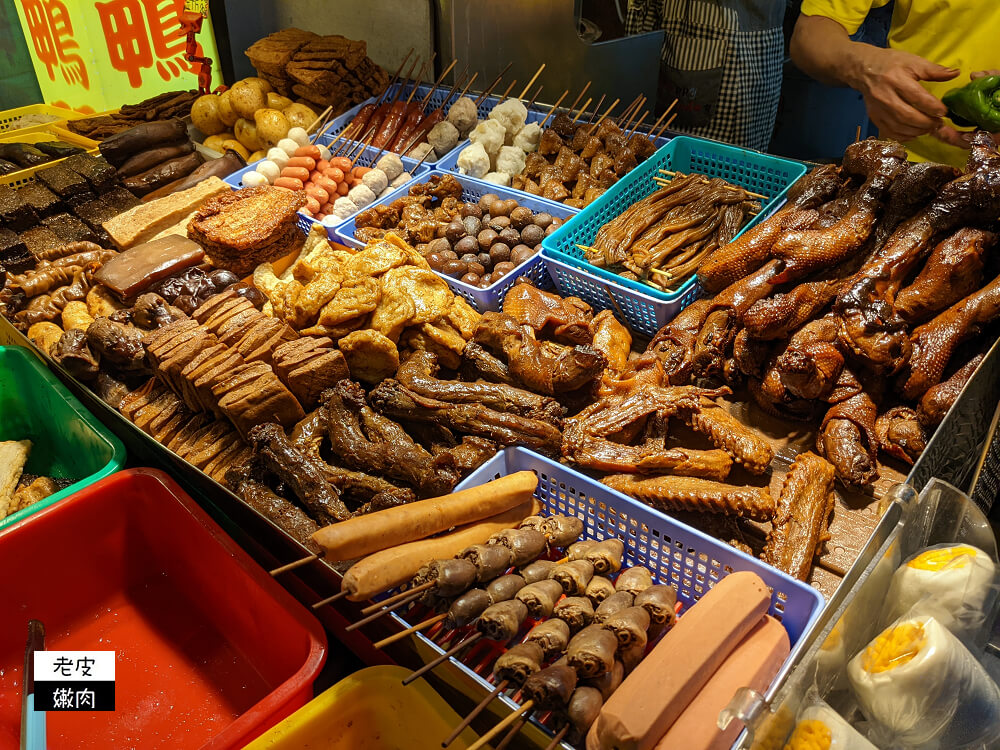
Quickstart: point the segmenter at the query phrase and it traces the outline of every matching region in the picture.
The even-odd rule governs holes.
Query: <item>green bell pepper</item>
[[[962,87],[950,90],[942,97],[942,101],[949,109],[948,115],[957,126],[964,127],[980,127],[992,133],[1000,132],[1000,76],[993,75],[977,79]]]

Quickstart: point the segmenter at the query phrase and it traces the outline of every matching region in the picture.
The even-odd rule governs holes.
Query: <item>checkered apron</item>
[[[784,3],[777,0],[629,0],[626,27],[628,34],[664,29],[665,35],[662,51],[657,108],[660,113],[676,98],[678,115],[671,129],[760,150],[767,148],[772,133],[780,94],[784,45],[782,30]]]

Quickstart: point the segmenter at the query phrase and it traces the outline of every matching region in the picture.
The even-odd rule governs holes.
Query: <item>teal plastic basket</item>
[[[678,136],[669,141],[652,156],[616,183],[595,201],[543,241],[543,256],[550,260],[550,271],[561,293],[579,296],[598,308],[620,310],[632,328],[652,337],[656,330],[698,296],[694,275],[673,292],[664,292],[646,284],[630,280],[587,262],[579,245],[590,246],[601,227],[659,188],[653,179],[661,169],[717,177],[769,197],[760,212],[742,231],[765,219],[784,202],[786,191],[808,170],[805,164],[716,142],[685,136]],[[618,307],[606,303],[612,298],[618,302]]]

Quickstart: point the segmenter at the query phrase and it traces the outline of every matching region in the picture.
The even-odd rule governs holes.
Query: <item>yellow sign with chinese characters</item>
[[[87,2],[83,0],[14,0],[32,59],[39,85],[46,102],[88,112],[115,109],[125,104],[133,104],[160,93],[198,88],[196,65],[185,61],[186,37],[181,28],[179,13],[185,9],[185,0],[109,0],[105,2]],[[197,53],[213,59],[212,89],[222,83],[212,25],[206,9],[204,22],[197,36]]]

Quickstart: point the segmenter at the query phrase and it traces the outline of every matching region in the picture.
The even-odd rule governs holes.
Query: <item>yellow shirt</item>
[[[923,87],[938,98],[951,89],[968,83],[970,72],[1000,68],[1000,0],[896,0],[888,38],[890,47],[918,55],[934,63],[962,71],[957,79],[945,82],[922,82]],[[802,0],[802,13],[806,15],[821,15],[837,21],[852,35],[858,30],[871,8],[885,6],[889,0]],[[963,168],[969,152],[946,144],[927,134],[905,144],[913,159],[945,162]]]

